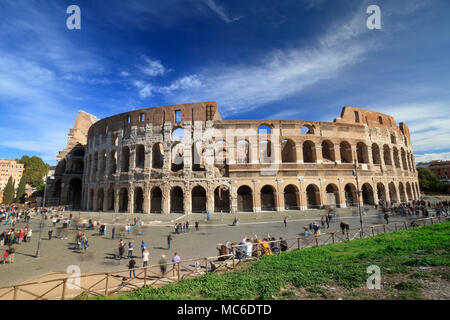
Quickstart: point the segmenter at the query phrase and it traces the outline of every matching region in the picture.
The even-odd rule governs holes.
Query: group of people
[[[174,225],[175,233],[177,234],[189,232],[189,225],[190,227],[189,221],[184,222],[186,223],[177,223]],[[199,223],[197,220],[195,223],[195,230],[198,231],[199,229]]]
[[[244,237],[239,243],[235,243],[228,241],[224,244],[220,243],[218,244],[217,249],[219,253],[219,261],[223,261],[227,259],[227,256],[234,254],[237,259],[244,259],[254,257],[259,257],[263,255],[270,255],[286,251],[288,250],[288,245],[285,239],[281,236],[278,240],[274,237],[269,235],[261,240],[260,240],[256,234],[253,238]]]
[[[86,252],[89,246],[88,241],[88,239],[85,233],[82,233],[79,229],[76,235],[77,250],[84,250],[82,251]]]

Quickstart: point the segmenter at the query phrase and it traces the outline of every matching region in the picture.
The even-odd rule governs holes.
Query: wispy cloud
[[[139,67],[142,72],[143,73],[148,76],[154,77],[155,76],[164,75],[166,71],[166,69],[162,64],[160,61],[156,60],[149,59],[149,58],[144,56],[143,58],[145,62],[145,64]]]
[[[450,152],[444,152],[440,153],[427,153],[420,155],[415,155],[415,161],[416,163],[423,162],[429,162],[433,160],[441,160],[450,161]]]
[[[205,0],[205,4],[214,12],[224,21],[227,23],[231,23],[239,20],[243,18],[243,16],[241,16],[234,18],[230,18],[226,13],[225,9],[221,6],[217,4],[214,0]]]

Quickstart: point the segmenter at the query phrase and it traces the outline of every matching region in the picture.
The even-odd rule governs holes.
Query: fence
[[[410,222],[406,222],[368,226],[361,229],[350,229],[343,232],[334,232],[289,239],[285,239],[282,248],[282,240],[257,242],[252,245],[251,254],[247,255],[248,246],[240,245],[229,246],[230,253],[218,256],[183,260],[176,265],[172,263],[160,264],[133,269],[136,277],[130,278],[130,269],[112,272],[76,275],[67,275],[61,278],[44,280],[20,284],[12,286],[0,287],[0,300],[45,300],[50,299],[55,300],[74,299],[95,296],[113,296],[117,294],[142,288],[148,286],[156,288],[166,284],[179,282],[180,280],[210,273],[233,270],[243,261],[261,258],[265,254],[279,254],[283,251],[294,250],[299,250],[310,247],[374,236],[389,232],[405,230],[413,227]],[[449,217],[432,217],[414,220],[417,226],[423,226],[449,220]],[[277,244],[279,249],[276,253],[268,249]]]

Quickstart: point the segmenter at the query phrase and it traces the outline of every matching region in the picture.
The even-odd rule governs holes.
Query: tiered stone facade
[[[221,212],[302,210],[330,205],[340,207],[356,205],[356,183],[352,170],[356,158],[362,204],[375,205],[379,200],[405,202],[419,198],[420,192],[408,127],[402,122],[398,127],[393,118],[387,115],[358,108],[344,107],[341,116],[332,122],[321,122],[294,120],[222,120],[215,102],[204,102],[136,110],[97,121],[90,127],[85,151],[82,183],[69,181],[73,189],[81,186],[81,209],[121,212],[164,213]],[[66,195],[62,204],[74,205]],[[181,128],[183,139],[178,136]]]

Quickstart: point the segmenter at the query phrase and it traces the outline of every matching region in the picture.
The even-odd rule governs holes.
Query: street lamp
[[[42,230],[44,225],[43,219],[44,217],[44,212],[46,196],[47,183],[47,179],[53,179],[53,177],[48,177],[48,174],[49,170],[47,170],[47,172],[45,176],[45,181],[44,196],[42,205],[41,215],[40,228],[39,235],[38,244],[36,252],[35,257],[38,258],[40,257],[41,247]]]
[[[360,219],[361,233],[361,237],[363,234],[363,226],[361,209],[360,202],[360,194],[358,177],[357,166],[358,166],[356,158],[355,157],[354,164],[354,169],[352,172],[355,177],[356,181],[357,191],[357,196],[358,208]]]

